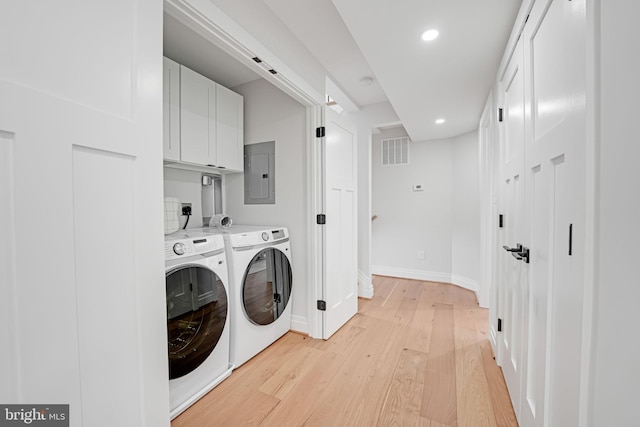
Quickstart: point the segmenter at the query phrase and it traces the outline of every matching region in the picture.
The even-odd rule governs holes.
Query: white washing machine
[[[229,358],[230,350],[230,312],[227,263],[223,237],[219,235],[206,234],[201,231],[181,231],[165,237],[165,257],[169,370],[171,419],[174,418],[230,375],[232,371]]]
[[[288,228],[284,227],[242,226],[232,226],[222,231],[225,240],[229,269],[231,296],[231,316],[232,322],[230,359],[234,369],[240,366],[274,342],[291,329],[291,305],[292,279],[291,253]]]

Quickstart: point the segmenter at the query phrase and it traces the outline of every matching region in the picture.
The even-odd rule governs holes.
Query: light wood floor
[[[294,333],[288,333],[273,345],[233,372],[230,377],[173,421],[172,427],[229,426],[429,426],[433,427],[462,426],[518,426],[500,368],[496,366],[487,336],[487,310],[479,308],[474,293],[453,285],[384,277],[374,277],[375,297],[371,300],[360,300],[358,314],[345,325],[328,341],[316,340]]]

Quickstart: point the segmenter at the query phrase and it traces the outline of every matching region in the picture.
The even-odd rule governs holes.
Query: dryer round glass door
[[[245,272],[242,291],[244,312],[248,319],[256,325],[267,325],[273,322],[282,315],[289,301],[292,287],[292,272],[290,263],[286,255],[278,249],[268,248],[258,253],[252,260]]]
[[[215,272],[204,267],[189,265],[185,265],[172,270],[166,273],[166,280],[169,375],[170,379],[179,378],[191,372],[201,365],[213,351],[221,337],[226,321],[228,313],[228,299],[223,283]]]

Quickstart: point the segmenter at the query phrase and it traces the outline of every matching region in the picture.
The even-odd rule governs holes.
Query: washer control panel
[[[181,242],[178,242],[173,245],[173,250],[174,254],[179,255],[183,255],[185,254],[187,250],[187,246],[185,243]]]
[[[218,250],[224,248],[224,242],[222,236],[218,235],[209,235],[207,236],[197,236],[167,240],[165,242],[165,261],[169,261],[175,259],[198,255]]]

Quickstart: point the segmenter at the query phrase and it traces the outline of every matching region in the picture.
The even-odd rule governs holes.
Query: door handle
[[[511,248],[505,245],[503,247],[506,251],[511,252],[512,256],[518,260],[524,260],[525,263],[530,263],[530,250],[518,243],[515,248]]]
[[[525,263],[529,264],[530,262],[530,251],[528,248],[524,247],[522,249],[518,254],[520,257],[519,259],[523,260]]]
[[[506,251],[514,253],[521,252],[523,248],[524,247],[520,244],[516,244],[518,245],[514,248],[510,248],[504,244],[503,247]]]

